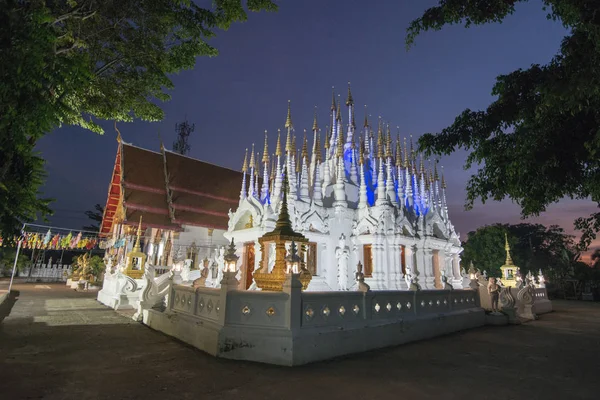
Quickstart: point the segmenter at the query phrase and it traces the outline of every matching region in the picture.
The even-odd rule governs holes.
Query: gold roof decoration
[[[338,94],[337,110],[336,117],[336,121],[342,121],[341,110],[341,104],[340,95]]]
[[[422,177],[425,175],[425,171],[423,159],[423,155],[421,154],[420,158],[420,162],[419,173]]]
[[[295,160],[296,160],[295,165],[295,173],[298,174],[301,172],[300,166],[301,166],[300,160],[301,152],[300,154],[300,149],[296,149],[296,153]]]
[[[335,89],[332,85],[332,100],[331,111],[333,112],[332,115],[335,115],[336,107],[335,93]]]
[[[345,105],[346,104],[347,107],[354,105],[354,102],[351,91],[351,84],[352,83],[348,82],[348,94]]]
[[[396,164],[395,162],[396,167],[402,167],[402,152],[400,138],[399,133],[397,134],[396,145],[396,155],[395,153],[396,160]]]
[[[254,168],[254,175],[255,177],[259,176],[260,170],[260,163],[258,162],[256,162]],[[258,150],[256,153],[255,159],[258,160],[259,156]]]
[[[122,142],[122,137],[120,132],[118,128],[117,129],[116,119],[114,122],[114,128],[117,133],[117,135],[116,139],[119,144],[123,143]]]
[[[253,274],[254,279],[258,287],[264,291],[282,291],[284,282],[287,274],[286,249],[286,242],[292,242],[300,245],[300,260],[304,259],[305,247],[309,240],[298,232],[294,232],[290,219],[287,202],[287,195],[289,188],[289,184],[287,167],[286,166],[284,171],[283,192],[283,197],[281,203],[281,207],[275,228],[258,239],[260,245],[262,257],[259,268]],[[302,261],[300,261],[301,267],[299,280],[302,282],[303,291],[307,288],[312,276]],[[275,263],[271,272],[268,272],[268,253],[272,242],[275,242]]]
[[[255,168],[255,155],[254,148],[254,144],[253,142],[252,147],[250,159],[249,168],[251,169]]]
[[[242,168],[242,172],[245,173],[247,172],[248,168],[248,150],[246,147],[245,152],[245,154]]]
[[[434,164],[434,179],[436,182],[440,180],[439,179],[437,167],[438,160],[436,160],[436,162]]]
[[[293,127],[291,115],[291,100],[288,100],[288,107],[286,121],[284,127],[288,129],[292,129]]]
[[[359,165],[364,165],[364,159],[365,145],[364,140],[361,135],[359,143]]]
[[[364,123],[363,127],[368,129],[369,125],[367,110],[367,106],[366,104],[364,105],[365,111]]]
[[[321,146],[320,141],[321,131],[319,128],[319,130],[316,137],[316,143],[315,147],[316,155],[316,162],[319,163],[322,161],[322,157]]]
[[[392,150],[392,144],[391,133],[390,128],[388,123],[387,125],[386,145],[386,157],[391,159],[393,155]]]
[[[304,136],[302,149],[301,154],[302,159],[305,163],[308,159],[308,143],[307,138],[306,129],[304,129]]]
[[[140,215],[140,218],[138,226],[136,233],[136,241],[134,245],[133,250],[135,252],[140,252],[141,247],[140,242],[141,233],[142,221],[142,215]]]
[[[312,129],[313,131],[317,131],[318,130],[317,113],[317,107],[315,106],[314,112],[314,116]]]
[[[378,128],[377,144],[378,148],[377,150],[378,152],[378,158],[381,159],[384,157],[384,153],[383,144],[384,146],[383,139],[383,135],[381,117],[379,117]]]
[[[331,127],[327,126],[326,128],[325,143],[324,145],[325,149],[329,149],[330,147],[330,140],[333,134],[333,129],[332,131]]]
[[[444,175],[444,168],[442,165],[441,170],[442,168],[442,172],[441,185],[442,189],[446,189],[447,187]]]
[[[278,129],[278,133],[276,146],[276,150],[275,154],[276,156],[280,156],[282,155],[281,146],[281,131],[282,130]]]
[[[404,167],[405,169],[410,170],[410,162],[408,154],[408,150],[407,141],[406,137],[404,137]]]
[[[265,130],[265,136],[263,153],[262,162],[264,163],[268,163],[269,161],[268,145],[268,141],[267,130]]]
[[[344,135],[343,126],[344,125],[340,124],[340,130],[338,133],[337,141],[336,154],[337,157],[343,157],[344,149],[344,141],[343,139]]]
[[[512,258],[510,254],[510,246],[508,242],[507,234],[505,231],[505,246],[506,256],[505,265],[514,265]]]
[[[274,162],[272,163],[271,164],[271,170],[269,178],[269,180],[273,180],[275,178],[276,172],[276,163]],[[272,156],[274,159],[276,155],[274,154],[272,154]]]

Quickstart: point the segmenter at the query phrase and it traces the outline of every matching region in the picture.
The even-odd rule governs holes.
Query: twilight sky
[[[288,98],[292,101],[292,114],[296,132],[300,137],[304,128],[310,130],[315,105],[323,130],[329,111],[332,85],[344,98],[348,81],[352,82],[352,88],[357,110],[357,125],[362,125],[363,105],[367,104],[374,122],[379,115],[406,136],[438,131],[452,123],[455,116],[466,108],[483,109],[493,100],[490,94],[496,76],[535,63],[546,63],[557,51],[565,30],[557,23],[546,20],[541,1],[536,0],[517,6],[517,12],[503,23],[467,29],[457,26],[421,35],[408,53],[403,44],[408,23],[438,1],[432,0],[409,1],[303,0],[282,2],[277,13],[250,14],[248,22],[234,25],[211,42],[221,51],[217,58],[198,58],[195,70],[183,72],[173,77],[172,101],[164,104],[165,120],[159,123],[136,122],[118,124],[125,141],[152,150],[159,149],[159,131],[168,149],[175,138],[175,124],[186,118],[197,126],[190,140],[192,157],[240,170],[245,148],[256,142],[262,152],[263,130],[270,132],[270,149],[274,148],[277,128],[283,128]],[[89,222],[83,213],[97,203],[104,205],[117,147],[112,123],[106,122],[104,137],[73,127],[59,128],[39,142],[39,148],[46,159],[49,176],[45,194],[56,199],[53,225],[76,229]],[[470,211],[464,211],[465,187],[470,173],[462,169],[465,153],[457,153],[442,159],[447,179],[450,216],[458,232],[463,236],[480,226],[496,222],[516,223],[520,221],[519,208],[509,201],[480,204]],[[530,222],[560,225],[572,233],[572,221],[579,216],[586,216],[597,209],[592,202],[566,200],[550,207],[548,212]]]

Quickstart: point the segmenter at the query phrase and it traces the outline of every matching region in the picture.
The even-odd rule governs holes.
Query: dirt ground
[[[429,340],[300,367],[291,368],[216,359],[140,324],[103,306],[95,300],[95,293],[78,293],[62,285],[46,284],[16,284],[12,296],[0,308],[0,376],[0,399],[283,399],[287,400],[300,399],[499,399],[600,399],[600,303],[554,301],[555,312],[543,316],[537,321],[518,326],[485,327]]]

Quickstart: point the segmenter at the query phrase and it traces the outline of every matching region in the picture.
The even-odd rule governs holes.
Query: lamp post
[[[233,237],[227,251],[227,252],[224,256],[224,265],[223,278],[220,283],[222,287],[226,287],[228,291],[237,289],[239,282],[236,277],[237,273],[237,262],[240,257],[235,254],[236,250]]]
[[[478,290],[479,288],[479,284],[477,281],[477,271],[474,267],[473,262],[471,261],[468,273],[469,273],[470,280],[469,287],[474,290]]]

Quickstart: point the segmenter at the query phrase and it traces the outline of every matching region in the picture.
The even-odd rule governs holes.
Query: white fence
[[[478,305],[478,296],[474,290],[392,291],[345,292],[302,292],[300,283],[290,278],[282,292],[238,291],[234,280],[218,289],[190,287],[172,284],[168,294],[168,305],[165,311],[147,310],[143,321],[149,326],[175,337],[215,356],[264,362],[283,365],[297,365],[347,354],[399,344],[484,325],[485,313]]]
[[[70,275],[72,271],[71,265],[65,264],[42,264],[38,263],[36,264],[32,264],[19,273],[19,277],[24,277],[29,282],[66,282],[68,275]]]

